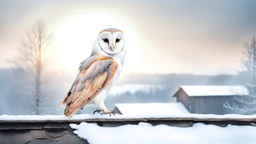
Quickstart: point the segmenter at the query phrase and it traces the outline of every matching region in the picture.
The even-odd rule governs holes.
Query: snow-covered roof
[[[122,103],[116,104],[116,106],[123,115],[174,115],[185,114],[189,114],[189,111],[185,108],[183,104],[174,102],[170,103]]]
[[[227,96],[244,95],[248,95],[248,91],[245,86],[207,86],[192,86],[184,85],[179,88],[181,88],[186,92],[188,96]]]

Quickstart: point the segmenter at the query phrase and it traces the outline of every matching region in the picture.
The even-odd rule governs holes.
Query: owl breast
[[[107,94],[109,91],[116,82],[117,82],[122,71],[122,67],[121,63],[118,59],[114,58],[117,62],[118,63],[118,67],[116,72],[111,83],[107,89],[106,87]]]

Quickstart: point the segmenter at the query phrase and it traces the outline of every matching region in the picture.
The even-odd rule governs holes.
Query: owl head
[[[111,56],[117,55],[121,53],[125,50],[125,38],[123,33],[120,29],[114,28],[107,28],[102,30],[101,30],[98,35],[97,40],[96,38],[94,49],[94,53],[99,54],[101,54]]]

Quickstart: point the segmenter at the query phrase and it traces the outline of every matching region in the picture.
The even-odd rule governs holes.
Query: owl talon
[[[101,115],[105,114],[109,114],[111,117],[111,115],[115,115],[117,112],[113,110],[109,110],[107,111],[101,111],[100,113]]]
[[[100,113],[104,110],[100,110],[96,109],[97,110],[93,111],[93,114],[98,113]]]

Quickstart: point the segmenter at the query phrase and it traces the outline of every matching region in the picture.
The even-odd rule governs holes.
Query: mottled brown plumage
[[[75,112],[79,110],[92,99],[97,95],[102,88],[108,87],[108,86],[111,82],[117,69],[118,65],[118,63],[112,58],[100,55],[95,55],[95,56],[88,58],[91,59],[89,63],[83,64],[85,63],[82,63],[79,69],[79,73],[77,78],[77,82],[75,83],[73,88],[71,88],[75,90],[72,93],[71,91],[69,96],[68,94],[64,100],[63,100],[62,104],[66,104],[66,107],[64,112],[65,116],[69,117],[73,115]]]

